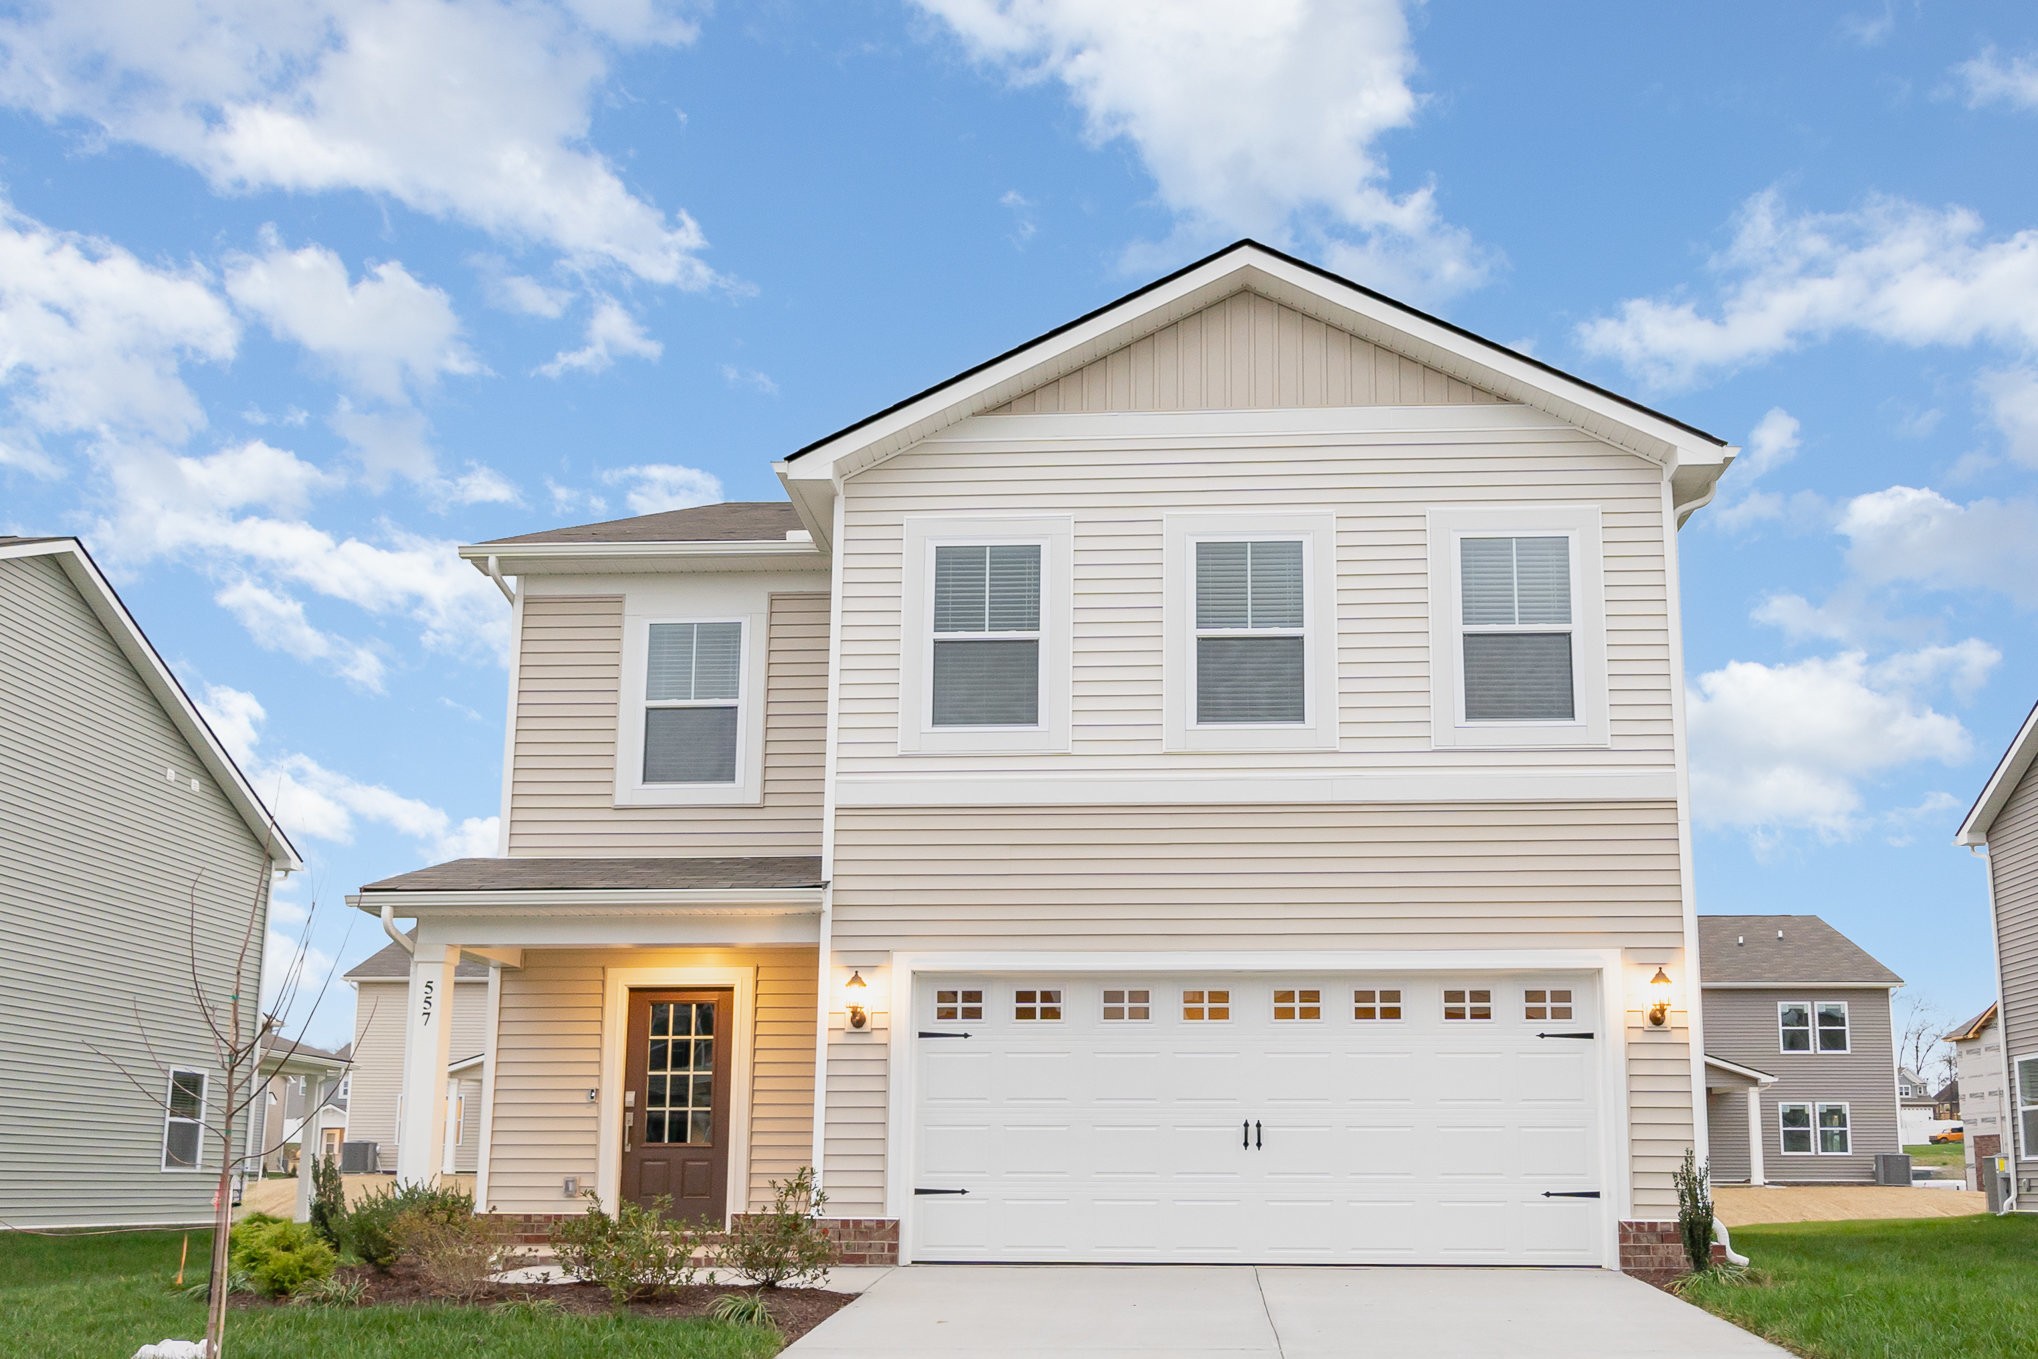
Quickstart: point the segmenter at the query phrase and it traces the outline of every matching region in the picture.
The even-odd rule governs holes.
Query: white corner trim
[[[503,857],[509,856],[513,809],[516,750],[523,634],[525,592],[519,589],[512,603],[510,622],[509,668],[506,716],[503,744],[497,854]]]
[[[480,1119],[474,1192],[475,1200],[482,1212],[490,1211],[488,1203],[497,1067],[497,1051],[499,1035],[503,968],[491,964],[487,979],[481,1083]],[[456,977],[455,1002],[457,1007],[459,984]]]
[[[605,1209],[614,1213],[619,1201],[621,1146],[621,1101],[629,990],[645,988],[726,988],[733,992],[735,1039],[730,1058],[730,1135],[727,1216],[748,1207],[753,1093],[751,1075],[755,1037],[755,967],[673,967],[639,968],[610,967],[604,970],[604,1001],[597,1104],[597,1192]]]

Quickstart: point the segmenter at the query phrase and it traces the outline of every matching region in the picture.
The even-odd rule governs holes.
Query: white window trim
[[[615,803],[622,806],[753,805],[761,802],[767,619],[763,611],[690,614],[660,612],[626,616],[621,662],[622,667],[616,748]],[[729,783],[676,784],[646,783],[642,778],[643,764],[649,630],[654,624],[738,623],[742,630],[735,778]]]
[[[904,523],[901,589],[900,701],[898,743],[901,754],[965,754],[1068,751],[1070,736],[1070,636],[1073,520],[1066,516],[946,516],[908,518]],[[936,727],[932,720],[934,555],[937,547],[964,545],[1038,545],[1041,550],[1038,722],[1024,727]]]
[[[1850,1156],[1854,1154],[1852,1148],[1852,1130],[1851,1101],[1815,1101],[1813,1108],[1813,1141],[1816,1154],[1824,1156]],[[1828,1152],[1823,1149],[1819,1119],[1821,1111],[1836,1107],[1842,1109],[1846,1116],[1847,1149],[1843,1151]]]
[[[210,1087],[210,1072],[199,1066],[172,1066],[166,1076],[164,1110],[160,1148],[159,1168],[166,1173],[194,1173],[203,1170],[206,1136],[206,1115],[209,1109]],[[198,1113],[196,1120],[198,1131],[196,1156],[191,1166],[173,1165],[168,1161],[168,1140],[171,1123],[195,1121],[174,1118],[171,1114],[176,1078],[180,1074],[199,1076],[201,1089]]]
[[[2038,1101],[2032,1097],[2038,1094],[2038,1083],[2027,1083],[2021,1079],[2020,1067],[2023,1062],[2038,1061],[2038,1050],[2011,1059],[2009,1075],[2016,1095],[2013,1116],[2015,1149],[2019,1160],[2038,1159],[2038,1146],[2031,1145],[2024,1136],[2024,1114],[2028,1111],[2038,1111]]]
[[[1779,1054],[1792,1057],[1851,1055],[1851,1010],[1849,1002],[1826,1000],[1785,1000],[1777,1002],[1777,1033]],[[1819,1031],[1818,1016],[1819,1006],[1839,1005],[1845,1024],[1846,1046],[1838,1049],[1824,1049],[1819,1046]],[[1801,1051],[1784,1046],[1783,1010],[1793,1006],[1803,1008],[1807,1015],[1809,1046]]]
[[[1430,643],[1433,746],[1441,748],[1602,747],[1610,743],[1601,518],[1599,506],[1497,507],[1437,506],[1428,511]],[[1465,719],[1461,661],[1462,595],[1459,585],[1460,539],[1469,536],[1563,536],[1569,539],[1572,592],[1573,719],[1568,721],[1469,721]]]
[[[1336,750],[1339,738],[1338,645],[1336,602],[1336,516],[1329,514],[1287,513],[1243,513],[1239,514],[1167,514],[1164,519],[1164,742],[1170,751]],[[1304,721],[1300,723],[1205,724],[1196,722],[1196,543],[1206,541],[1300,540],[1304,543]]]
[[[1817,1156],[1818,1152],[1818,1132],[1816,1122],[1817,1105],[1814,1101],[1793,1100],[1777,1102],[1778,1151],[1783,1156]],[[1808,1128],[1792,1130],[1808,1132],[1808,1149],[1804,1151],[1790,1151],[1785,1140],[1784,1110],[1801,1107],[1807,1111]]]

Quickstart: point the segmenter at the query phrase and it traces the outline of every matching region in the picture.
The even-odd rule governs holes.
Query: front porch
[[[1713,1183],[1761,1186],[1766,1183],[1765,1157],[1767,1133],[1761,1093],[1778,1080],[1775,1075],[1707,1054],[1704,1060],[1705,1090],[1705,1113],[1708,1123],[1711,1175]]]

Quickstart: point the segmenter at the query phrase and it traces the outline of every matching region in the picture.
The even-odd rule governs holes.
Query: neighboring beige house
[[[1959,1097],[1958,1111],[1964,1131],[1965,1168],[1969,1189],[1984,1189],[1984,1175],[1992,1171],[1992,1160],[2003,1152],[2003,1134],[2006,1126],[2005,1099],[2006,1069],[1998,1004],[1993,1004],[1945,1036],[1954,1047]]]
[[[1875,1183],[1875,1155],[1901,1152],[1898,1080],[1891,1001],[1902,980],[1817,915],[1700,915],[1699,922],[1707,1062],[1707,1113],[1713,1180],[1723,1184]]]
[[[405,992],[410,974],[410,955],[400,943],[392,942],[344,974],[355,989],[355,1035],[349,1083],[348,1140],[376,1145],[375,1170],[396,1173],[403,1077]],[[479,960],[460,964],[456,983],[446,1097],[451,1101],[437,1172],[471,1174],[478,1168],[482,1081],[490,1008],[490,968]]]
[[[2001,1151],[2011,1156],[2016,1208],[2038,1212],[2038,776],[2031,771],[2038,760],[2038,707],[2033,707],[1958,831],[1956,844],[1986,852],[1991,921],[1996,956],[2005,1119],[2009,1136]]]
[[[254,1040],[268,890],[273,872],[301,867],[296,853],[76,538],[0,538],[0,860],[0,1073],[5,1073],[6,1109],[0,1120],[0,1228],[202,1223],[209,1220],[223,1150],[216,1136],[227,1110],[216,1042],[192,992],[194,912],[197,970],[206,1000],[222,1008],[237,990],[246,996],[242,1040]],[[245,1155],[247,1122],[235,1116],[234,1157]],[[234,975],[253,911],[253,944]]]
[[[478,1175],[481,1202],[533,1229],[592,1189],[606,1202],[670,1193],[682,1212],[718,1220],[766,1203],[770,1182],[815,1164],[850,1259],[1582,1264],[1656,1271],[1677,1260],[1672,1174],[1690,1147],[1705,1156],[1675,528],[1708,498],[1734,450],[1707,434],[1274,251],[1243,242],[796,452],[776,466],[790,501],[715,505],[463,547],[513,601],[502,858],[457,861],[365,886],[355,904],[417,925],[405,1014],[409,1059],[399,1177],[430,1176],[464,993],[446,1014],[460,959],[495,969]]]

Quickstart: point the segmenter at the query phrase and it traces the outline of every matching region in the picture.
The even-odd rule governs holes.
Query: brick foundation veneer
[[[899,1222],[895,1219],[822,1218],[822,1225],[840,1252],[840,1264],[847,1266],[876,1265],[897,1265],[899,1255]]]
[[[543,1245],[548,1243],[553,1225],[561,1221],[582,1216],[579,1212],[554,1214],[514,1214],[492,1213],[484,1215],[506,1228],[512,1240],[521,1245]]]
[[[1657,1285],[1667,1284],[1691,1272],[1676,1221],[1624,1221],[1618,1224],[1619,1267],[1623,1272]],[[1711,1249],[1711,1257],[1714,1264],[1725,1264],[1725,1248],[1715,1241]]]

